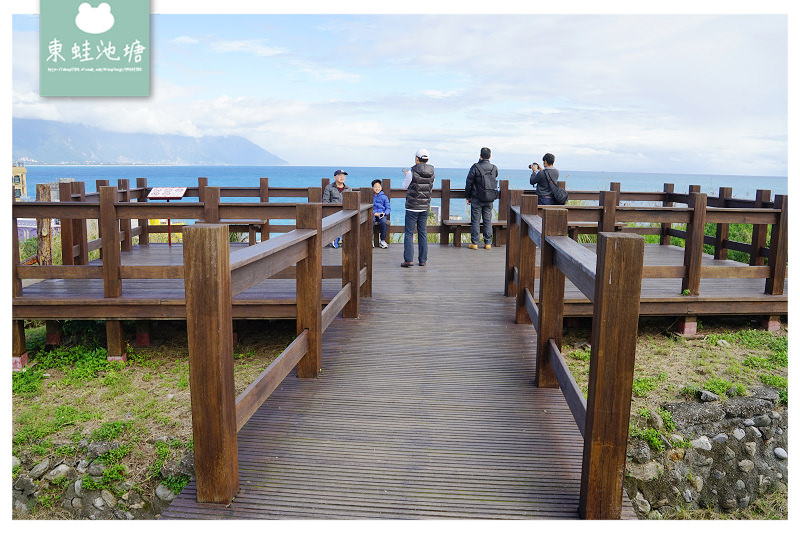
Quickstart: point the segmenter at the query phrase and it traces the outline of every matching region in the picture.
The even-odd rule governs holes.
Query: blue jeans
[[[550,196],[539,196],[538,199],[538,205],[556,205],[554,198]]]
[[[479,244],[479,236],[480,232],[481,218],[483,219],[483,232],[485,244],[492,244],[493,231],[492,224],[492,214],[493,202],[481,202],[473,198],[470,202],[471,218],[471,244]]]
[[[387,220],[385,216],[378,218],[374,218],[374,225],[377,225],[379,228],[380,240],[385,242],[387,233]]]
[[[405,214],[404,255],[404,262],[413,262],[414,251],[413,248],[413,236],[415,229],[418,237],[418,258],[419,262],[423,263],[427,261],[428,250],[427,235],[427,226],[428,210],[421,212],[415,212],[406,210]]]

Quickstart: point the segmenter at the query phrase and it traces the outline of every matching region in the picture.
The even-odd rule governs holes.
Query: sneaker
[[[403,262],[402,264],[401,262],[401,267],[407,268],[413,266],[413,262]]]
[[[386,249],[387,247],[388,249],[388,245],[385,240],[381,240],[379,244],[380,248]]]
[[[338,243],[335,241],[334,240],[331,244],[331,247],[334,248],[338,248]]]
[[[485,250],[490,250],[492,247],[492,245],[487,243],[486,245],[485,243]]]
[[[478,248],[479,247],[475,244],[469,244],[468,248],[470,249],[477,250]]]
[[[426,264],[426,262],[419,262],[419,266],[424,267]]]

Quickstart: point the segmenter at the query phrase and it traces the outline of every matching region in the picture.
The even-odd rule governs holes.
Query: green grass
[[[647,397],[649,393],[656,389],[660,383],[666,381],[667,375],[663,373],[656,376],[651,376],[634,378],[632,386],[633,394],[638,397]]]

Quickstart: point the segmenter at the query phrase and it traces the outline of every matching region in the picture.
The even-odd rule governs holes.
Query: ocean
[[[198,177],[207,177],[210,186],[245,186],[258,187],[260,177],[268,177],[271,187],[298,187],[319,186],[321,178],[333,178],[334,167],[306,166],[172,166],[114,165],[84,166],[32,165],[27,167],[27,200],[35,200],[36,184],[52,182],[65,178],[86,182],[86,192],[96,191],[95,180],[108,179],[113,186],[119,178],[128,178],[134,187],[136,178],[146,177],[149,186],[196,187]],[[620,182],[623,191],[662,191],[664,183],[674,183],[676,192],[687,192],[689,185],[700,185],[702,191],[715,196],[721,186],[732,187],[733,196],[739,198],[754,198],[757,189],[769,189],[773,194],[788,194],[788,177],[614,172],[560,170],[560,177],[570,190],[608,190],[610,182]],[[372,180],[390,178],[393,188],[399,187],[404,177],[400,167],[346,167],[348,185],[355,188],[369,186]],[[528,169],[501,169],[498,178],[509,180],[511,189],[531,189]],[[463,188],[468,168],[436,168],[436,179],[450,179],[452,188]],[[391,203],[393,224],[401,224],[404,205],[404,199],[394,198]],[[451,205],[451,213],[457,215],[463,210],[469,216],[463,202],[454,202],[460,205]],[[294,201],[287,198],[275,201]],[[245,201],[254,199],[239,199]]]

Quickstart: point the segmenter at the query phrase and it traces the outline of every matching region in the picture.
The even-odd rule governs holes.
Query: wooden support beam
[[[24,327],[24,320],[12,320],[12,370],[17,371],[21,370],[27,366],[28,362],[28,356],[26,347]]]
[[[297,378],[316,378],[321,368],[321,332],[321,294],[322,264],[321,260],[322,244],[321,238],[322,230],[322,207],[320,203],[297,205],[296,228],[301,229],[315,229],[317,234],[307,240],[308,256],[297,264],[296,270],[297,304],[297,334],[301,334],[304,330],[308,330],[308,351],[297,365]]]
[[[630,234],[602,232],[598,237],[596,278],[591,345],[590,368],[579,506],[579,514],[585,519],[619,519],[621,514],[623,483],[625,468],[635,355],[638,332],[639,305],[644,249],[644,237]]]
[[[219,214],[220,194],[220,187],[205,187],[205,195],[203,215],[203,221],[207,224],[215,224],[219,222],[220,218]]]
[[[51,218],[37,218],[37,261],[39,265],[52,265],[52,245]],[[51,202],[50,186],[47,184],[36,184],[36,200],[39,202]]]
[[[671,223],[661,223],[661,230],[660,245],[670,245],[670,240],[669,231],[671,228]],[[663,189],[665,195],[665,199],[662,203],[662,207],[673,207],[674,203],[668,200],[671,193],[674,193],[674,184],[665,183]]]
[[[149,235],[148,230],[149,222],[147,218],[137,219],[138,225],[141,229],[138,242],[139,246],[149,246]],[[148,196],[147,185],[147,178],[136,178],[136,188],[141,189],[138,193],[137,203],[145,203],[148,201],[147,194]]]
[[[500,192],[498,208],[498,219],[508,212],[509,200],[509,180],[500,180]],[[497,246],[505,246],[508,241],[508,227],[499,227],[494,230],[494,244]]]
[[[351,191],[345,191],[343,195],[342,207],[343,211],[357,210],[357,214],[350,220],[349,230],[343,239],[342,252],[342,287],[350,283],[352,288],[350,298],[342,312],[342,318],[359,318],[359,300],[360,290],[358,290],[359,284],[360,259],[361,229],[360,218],[358,211],[360,205],[359,198],[359,192]]]
[[[87,219],[72,219],[73,229],[73,234],[76,238],[79,249],[75,260],[75,264],[84,265],[88,265],[88,242]],[[76,202],[85,202],[85,182],[70,182],[71,192]]]
[[[269,177],[261,177],[259,181],[259,201],[262,203],[269,203],[270,198],[269,187]],[[261,229],[261,241],[269,240],[270,236],[269,231],[264,232],[264,228],[269,226],[271,220],[267,218],[264,225]]]
[[[123,328],[121,320],[107,320],[106,323],[107,349],[107,361],[126,361],[127,359]]]
[[[600,191],[600,203],[601,209],[600,220],[598,224],[598,231],[607,232],[611,232],[615,231],[616,223],[616,214],[619,197],[619,192],[613,190],[609,191]]]
[[[45,322],[46,330],[46,340],[45,342],[46,346],[60,346],[63,342],[63,328],[61,322],[54,320],[48,320]]]
[[[135,343],[137,347],[145,347],[150,346],[151,342],[151,325],[149,320],[136,320],[136,332]]]
[[[776,223],[772,225],[770,246],[769,251],[769,264],[770,274],[766,281],[765,290],[766,294],[779,295],[784,294],[785,281],[787,272],[788,250],[788,195],[776,195],[775,200],[775,208],[782,210]]]
[[[208,184],[208,177],[198,177],[198,200],[201,204],[205,202],[205,191]]]
[[[372,248],[370,244],[371,236],[371,231],[373,224],[373,209],[372,192],[371,188],[363,187],[360,191],[360,203],[369,205],[370,207],[361,223],[361,227],[359,237],[360,242],[359,249],[359,273],[362,269],[366,269],[367,277],[360,285],[359,289],[361,298],[370,298],[372,295],[372,277],[373,263]],[[359,221],[362,214],[359,207]]]
[[[716,241],[714,249],[714,256],[715,260],[726,260],[728,257],[728,250],[726,242],[729,237],[729,223],[718,223],[716,229]],[[723,208],[727,207],[727,200],[732,197],[732,187],[719,187],[718,207]]]
[[[120,274],[121,257],[119,239],[119,227],[116,215],[115,201],[117,196],[117,187],[100,187],[100,218],[99,225],[104,236],[103,241],[103,260],[104,294],[106,298],[115,298],[121,296],[122,292]]]
[[[318,187],[309,187],[307,194],[309,203],[319,203],[322,201],[322,197],[323,189]]]
[[[75,258],[73,251],[73,247],[75,243],[74,227],[72,219],[62,217],[60,220],[61,224],[62,256],[62,265],[76,265]],[[59,182],[59,202],[72,202],[72,190],[70,182]]]
[[[197,502],[228,504],[239,490],[237,427],[233,365],[232,307],[229,233],[226,225],[212,224],[198,224],[184,227],[183,253],[184,257],[187,330],[190,372],[190,385],[197,494]]]
[[[684,254],[684,265],[687,269],[686,275],[682,280],[681,292],[688,291],[690,295],[698,295],[701,278],[701,272],[707,200],[707,194],[696,192],[691,192],[689,205],[692,209],[692,215],[686,231],[686,244]]]
[[[767,238],[768,225],[764,224],[753,225],[752,240],[750,256],[750,266],[765,265],[765,259],[761,254],[761,249],[765,247]],[[756,192],[754,207],[759,208],[770,202],[771,191],[758,189]]]
[[[507,234],[505,272],[504,295],[509,298],[517,295],[517,284],[514,273],[518,271],[520,251],[520,224],[518,216],[511,207],[520,206],[522,195],[522,190],[510,190],[508,194],[508,205],[506,210]]]
[[[445,246],[449,245],[450,228],[444,224],[444,221],[450,219],[450,201],[451,197],[450,184],[450,179],[443,179],[441,182],[441,205],[440,210],[442,223],[440,225],[440,245]],[[458,244],[454,242],[454,246],[458,246]]]
[[[518,277],[515,321],[519,324],[530,324],[531,322],[525,306],[525,297],[526,288],[532,295],[534,291],[536,274],[536,244],[529,236],[529,228],[522,215],[536,215],[538,207],[538,196],[531,194],[522,194],[520,208],[519,233],[518,237],[519,245]]]
[[[540,253],[539,310],[539,323],[537,339],[536,370],[535,385],[541,388],[554,388],[559,386],[548,355],[548,343],[552,339],[560,351],[562,337],[565,277],[556,264],[556,252],[546,239],[550,236],[567,236],[567,208],[545,209],[542,224],[542,243]]]
[[[12,296],[15,297],[23,296],[23,289],[22,280],[19,275],[17,268],[21,261],[20,252],[17,217],[13,215],[11,220],[12,244],[11,256]],[[16,201],[14,194],[14,188],[12,184],[12,202]]]
[[[119,223],[122,236],[120,245],[123,252],[130,252],[132,247],[132,241],[131,230],[132,226],[131,219],[120,219]],[[131,196],[129,183],[129,179],[118,179],[118,191],[121,197],[120,203],[130,203]]]

